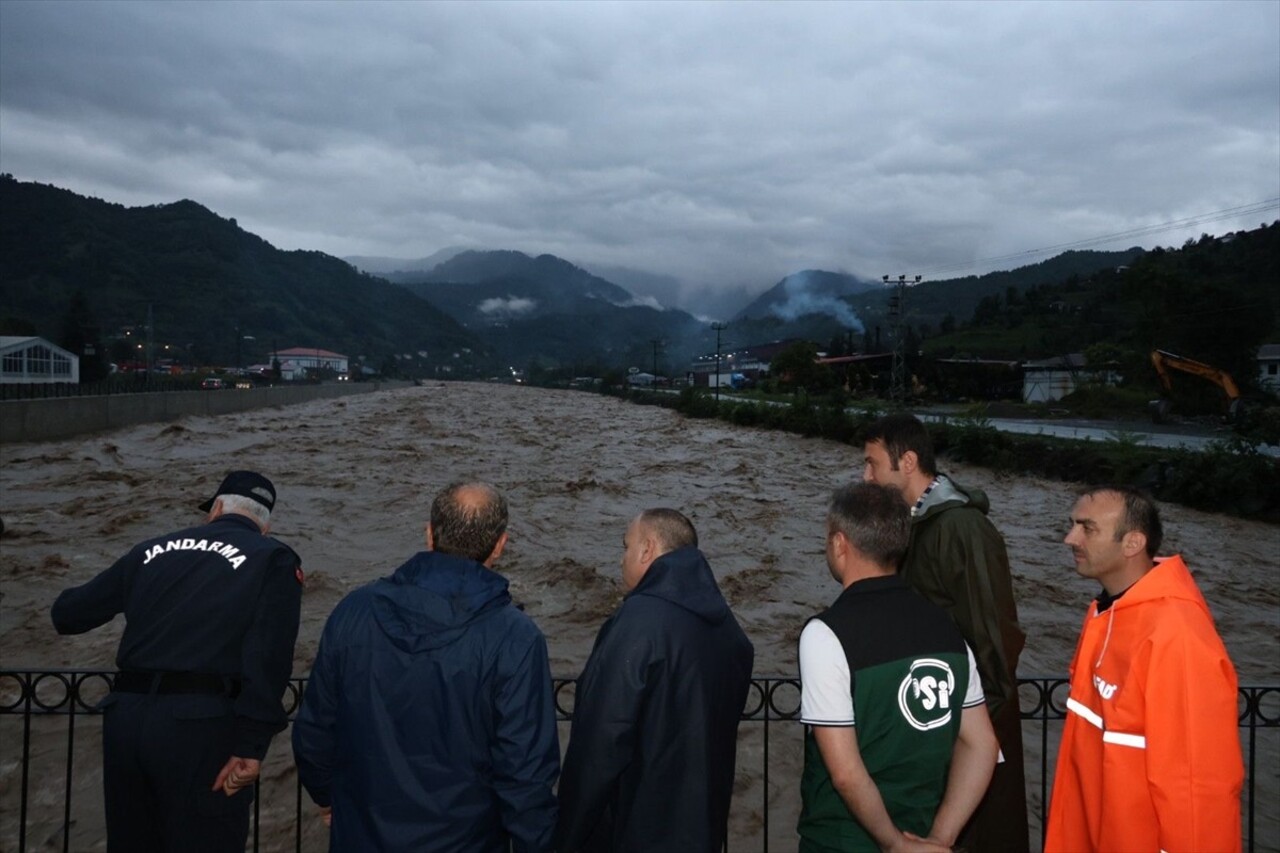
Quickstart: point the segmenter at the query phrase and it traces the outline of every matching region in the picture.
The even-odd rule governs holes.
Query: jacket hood
[[[648,596],[662,599],[693,613],[709,624],[718,624],[730,615],[730,611],[704,555],[696,548],[684,547],[661,556],[652,563],[640,582],[628,596]]]
[[[1119,611],[1142,605],[1148,602],[1166,599],[1178,599],[1194,603],[1207,614],[1211,616],[1208,605],[1180,555],[1156,559],[1156,566],[1136,582],[1118,599],[1113,603],[1109,611]]]
[[[442,647],[455,641],[471,623],[486,618],[511,602],[507,579],[473,560],[426,551],[415,555],[388,578],[381,579],[372,584],[373,613],[378,625],[396,647],[411,653]]]
[[[925,496],[923,505],[914,518],[921,519],[955,506],[968,505],[977,509],[985,515],[989,513],[990,505],[988,497],[983,490],[967,488],[953,481],[945,475],[938,475],[937,485]]]
[[[1155,601],[1177,599],[1189,602],[1202,611],[1212,625],[1212,613],[1180,555],[1166,558],[1157,558],[1156,566],[1131,586],[1103,613],[1098,613],[1098,600],[1094,600],[1089,612],[1092,619],[1105,617],[1108,621],[1106,634],[1095,667],[1100,666],[1110,645],[1113,627],[1118,623],[1128,624],[1124,615],[1128,611]]]

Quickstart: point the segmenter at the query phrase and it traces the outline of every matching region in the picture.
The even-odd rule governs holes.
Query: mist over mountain
[[[729,319],[761,290],[763,285],[716,286],[693,283],[675,276],[649,272],[629,267],[591,264],[591,271],[628,289],[639,299],[651,298],[662,306],[682,309],[706,322]]]
[[[425,272],[467,250],[467,247],[455,246],[441,249],[424,258],[414,259],[402,259],[374,256],[345,256],[344,260],[360,271],[376,275],[400,272]]]
[[[733,316],[735,320],[760,319],[774,316],[784,321],[798,320],[806,315],[821,314],[830,316],[844,327],[858,333],[864,332],[864,324],[850,304],[849,297],[883,289],[881,282],[865,280],[849,274],[815,270],[804,270],[785,277]]]
[[[535,257],[514,250],[462,252],[424,273],[393,273],[388,278],[436,305],[483,339],[502,357],[520,366],[534,359],[555,367],[573,364],[608,366],[652,364],[655,347],[665,356],[667,362],[684,364],[705,344],[706,326],[683,310],[661,308],[653,298],[639,298],[630,291],[558,257],[546,254]]]

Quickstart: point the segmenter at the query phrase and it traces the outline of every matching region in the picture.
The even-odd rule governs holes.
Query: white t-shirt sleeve
[[[843,647],[828,625],[819,619],[812,619],[803,629],[799,643],[799,654],[801,685],[801,706],[800,721],[808,725],[827,726],[851,726],[855,723],[850,673]]]
[[[985,700],[984,694],[974,654],[966,642],[966,649],[968,661],[968,687],[963,704],[965,708],[972,707],[982,704]]]

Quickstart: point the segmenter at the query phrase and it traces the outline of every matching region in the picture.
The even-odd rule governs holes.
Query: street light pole
[[[660,337],[649,340],[653,347],[653,370],[654,382],[656,386],[658,375],[658,357],[659,349],[663,341]]]

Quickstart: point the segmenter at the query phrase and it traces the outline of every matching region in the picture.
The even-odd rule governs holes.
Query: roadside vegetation
[[[990,424],[987,407],[977,405],[960,416],[928,425],[940,456],[1012,475],[1030,475],[1083,484],[1115,483],[1140,486],[1162,500],[1198,509],[1280,524],[1280,461],[1261,452],[1261,440],[1240,433],[1200,451],[1148,447],[1139,444],[1134,433],[1118,430],[1104,442],[1002,433]],[[615,386],[604,391],[622,395],[636,403],[671,408],[691,418],[717,418],[737,425],[784,431],[859,446],[869,424],[884,413],[879,400],[859,407],[840,388],[815,397],[800,389],[786,403],[724,395],[717,402],[714,393],[704,388],[685,388],[678,394],[623,390]],[[1280,431],[1280,410],[1271,409],[1272,428]]]

